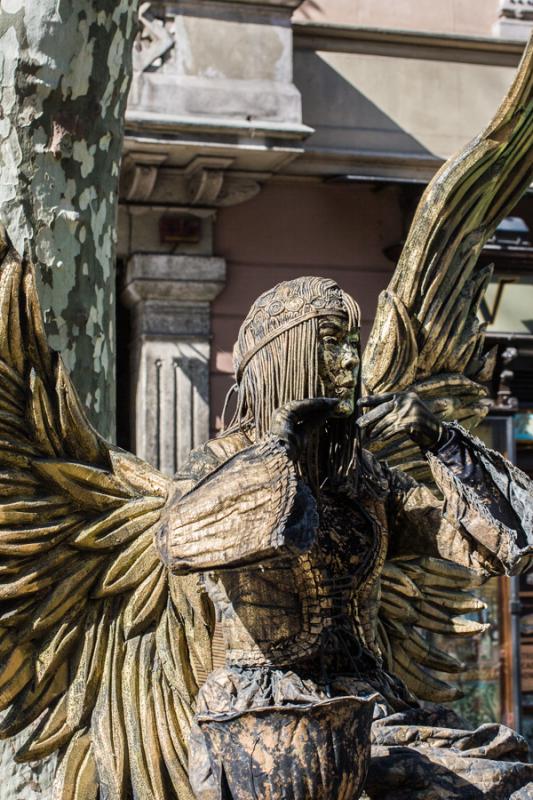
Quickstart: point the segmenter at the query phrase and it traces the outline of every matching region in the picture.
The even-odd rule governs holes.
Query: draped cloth
[[[533,767],[527,763],[526,741],[505,726],[490,723],[473,731],[453,712],[441,706],[421,707],[402,681],[384,667],[373,633],[379,616],[379,576],[385,558],[438,558],[472,569],[482,578],[530,569],[533,555],[533,489],[529,478],[458,426],[451,424],[443,447],[427,456],[440,496],[405,474],[365,456],[365,483],[327,488],[316,500],[294,472],[294,466],[278,443],[271,438],[233,452],[216,465],[213,453],[199,481],[170,508],[158,542],[162,560],[178,572],[201,572],[222,624],[227,647],[227,665],[211,674],[199,692],[189,751],[191,784],[198,800],[247,800],[254,797],[272,800],[353,800],[360,796],[367,771],[365,791],[370,800],[526,800],[533,785]],[[324,659],[325,646],[337,642],[329,659]]]

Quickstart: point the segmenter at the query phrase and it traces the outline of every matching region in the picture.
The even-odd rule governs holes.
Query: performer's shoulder
[[[204,447],[216,458],[219,464],[222,463],[252,444],[250,438],[241,430],[237,430],[224,433],[208,441]]]
[[[196,482],[207,476],[215,469],[242,450],[250,446],[251,442],[244,432],[239,430],[221,434],[191,451],[187,461],[181,467],[175,477],[176,480],[191,480]]]

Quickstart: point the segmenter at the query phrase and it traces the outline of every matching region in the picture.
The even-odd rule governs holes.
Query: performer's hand
[[[322,425],[334,413],[339,401],[334,398],[312,398],[299,401],[292,401],[275,410],[272,416],[270,431],[285,447],[289,456],[293,460],[297,460],[303,451],[307,437],[313,429]]]
[[[444,426],[423,402],[415,392],[411,391],[403,393],[393,393],[367,396],[358,400],[358,406],[372,409],[360,417],[357,422],[358,426],[367,438],[386,440],[398,434],[404,434],[411,438],[422,450],[432,450],[438,445],[444,434]]]

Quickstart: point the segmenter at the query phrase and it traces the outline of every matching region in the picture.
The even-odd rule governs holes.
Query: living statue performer
[[[358,305],[332,281],[314,277],[285,282],[258,298],[242,325],[235,349],[237,408],[227,431],[192,454],[187,468],[172,480],[130,454],[106,443],[90,426],[59,356],[46,345],[32,265],[20,259],[4,238],[0,284],[0,674],[1,737],[9,737],[31,727],[17,758],[31,761],[59,751],[54,800],[216,800],[354,800],[363,793],[378,800],[522,800],[533,796],[533,766],[527,765],[524,739],[503,726],[489,723],[471,732],[454,712],[440,704],[454,698],[454,690],[433,674],[460,670],[456,660],[430,646],[428,631],[467,637],[483,627],[463,615],[480,607],[467,591],[492,575],[515,574],[530,567],[533,555],[533,486],[526,476],[467,432],[486,412],[484,381],[492,372],[475,315],[491,271],[475,267],[482,246],[533,178],[533,46],[531,42],[509,94],[487,130],[440,170],[424,194],[391,285],[381,297],[372,334],[361,360]],[[222,629],[227,653],[222,662],[213,643]]]

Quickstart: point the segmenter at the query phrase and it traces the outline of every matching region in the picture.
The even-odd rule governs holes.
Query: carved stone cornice
[[[150,199],[157,180],[159,167],[166,159],[166,154],[137,152],[130,152],[125,155],[122,163],[119,192],[121,199],[128,201],[144,202]]]
[[[293,11],[301,5],[304,0],[215,0],[222,3],[227,2],[237,4],[255,6],[278,7],[290,9]]]
[[[140,29],[132,53],[134,71],[142,72],[152,67],[159,67],[165,54],[175,46],[175,40],[165,25],[165,21],[153,15],[150,10],[152,2],[143,2],[139,8],[138,17]]]
[[[194,206],[214,207],[235,205],[250,199],[260,191],[261,186],[258,180],[244,174],[232,174],[229,169],[234,159],[198,156],[188,165],[184,173],[189,201]]]
[[[144,137],[156,138],[160,131],[173,135],[172,147],[208,146],[216,141],[220,155],[220,145],[236,146],[235,138],[254,140],[242,143],[247,148],[256,144],[263,155],[263,164],[272,162],[272,139],[278,149],[284,145],[296,150],[297,144],[313,132],[302,123],[301,96],[293,81],[292,13],[301,0],[177,0],[173,2],[142,4],[142,27],[136,45],[137,53],[126,116],[126,136],[140,131]]]
[[[163,166],[167,155],[150,152],[140,152],[130,151],[126,156],[123,163],[120,190],[121,201],[133,207],[137,205],[156,204],[207,209],[235,205],[250,199],[260,191],[261,183],[270,177],[270,173],[248,173],[240,171],[230,171],[235,159],[206,156],[194,157],[185,168]]]
[[[474,36],[470,35],[401,30],[318,22],[299,21],[293,25],[295,50],[313,50],[381,55],[392,57],[416,58],[422,60],[434,60],[516,67],[523,52],[523,42],[506,39],[501,40],[491,36]]]
[[[193,205],[209,206],[216,205],[217,200],[221,193],[225,178],[225,171],[233,164],[233,159],[206,157],[199,156],[191,161],[184,173],[189,201]]]
[[[132,337],[134,341],[148,339],[164,340],[208,338],[210,334],[210,304],[225,286],[225,261],[219,258],[186,256],[170,256],[158,254],[136,254],[129,260],[122,296],[123,302],[132,309]]]
[[[122,296],[127,305],[133,306],[142,301],[161,301],[175,303],[210,303],[225,286],[226,276],[225,260],[217,257],[139,253],[132,256],[128,262],[125,282]]]

